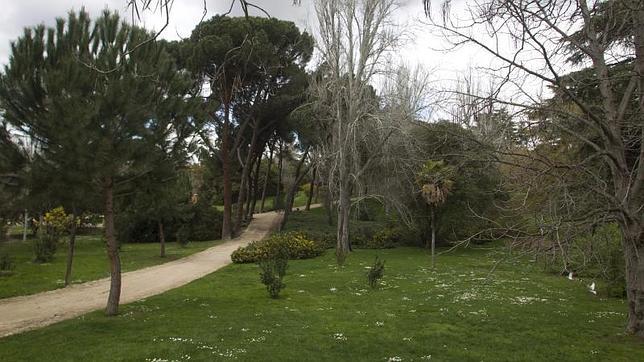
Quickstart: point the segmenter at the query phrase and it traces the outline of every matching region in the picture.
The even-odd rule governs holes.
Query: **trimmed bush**
[[[303,259],[312,258],[321,255],[324,249],[319,244],[314,241],[309,239],[305,233],[301,232],[286,232],[284,233],[277,233],[264,240],[258,241],[254,241],[244,247],[239,248],[233,252],[231,258],[234,263],[256,263],[270,258],[275,255],[279,251],[283,249],[287,259]]]

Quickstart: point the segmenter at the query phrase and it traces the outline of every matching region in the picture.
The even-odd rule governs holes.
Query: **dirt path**
[[[230,255],[234,250],[254,240],[262,239],[275,227],[281,216],[274,212],[255,214],[253,220],[244,232],[237,238],[181,259],[159,265],[125,273],[122,276],[121,304],[130,303],[134,301],[156,295],[198,279],[231,263]],[[4,299],[0,299],[0,337],[46,326],[60,321],[73,318],[92,311],[104,308],[109,290],[109,278],[75,285],[62,289],[31,295]]]

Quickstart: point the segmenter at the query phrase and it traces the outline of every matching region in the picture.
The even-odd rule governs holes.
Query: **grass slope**
[[[31,294],[63,287],[65,270],[67,248],[66,244],[61,243],[53,261],[45,264],[37,264],[32,262],[33,258],[32,240],[25,241],[13,241],[0,243],[0,253],[7,252],[14,259],[15,267],[13,275],[0,277],[0,298]],[[159,244],[155,243],[137,244],[124,244],[121,248],[121,259],[123,271],[129,271],[163,263],[183,257],[202,250],[218,242],[200,242],[190,243],[184,248],[173,242],[167,242],[166,247],[166,258],[159,258]],[[85,235],[77,237],[72,276],[73,283],[78,283],[98,279],[109,276],[109,267],[104,244],[100,235]]]
[[[461,250],[440,256],[435,270],[431,270],[427,253],[420,249],[358,250],[351,254],[344,267],[336,267],[332,251],[316,259],[291,261],[285,281],[287,285],[280,299],[271,300],[260,282],[256,265],[232,265],[188,285],[149,299],[124,306],[120,317],[108,318],[97,312],[38,330],[0,340],[0,360],[84,360],[103,361],[126,360],[219,360],[223,359],[287,361],[313,360],[328,361],[348,360],[375,361],[447,360],[456,361],[519,361],[536,360],[581,361],[595,360],[628,361],[644,360],[644,343],[622,334],[626,307],[622,300],[598,298],[587,291],[588,281],[573,280],[542,273],[539,267],[525,260],[513,260],[503,263],[487,278],[493,263],[505,255],[500,245]],[[374,290],[368,289],[365,272],[377,255],[386,260],[385,276],[380,287]],[[294,218],[308,218],[311,214],[295,213]]]

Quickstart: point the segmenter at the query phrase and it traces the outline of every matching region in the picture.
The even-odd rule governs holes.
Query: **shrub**
[[[43,263],[50,262],[53,258],[55,254],[57,248],[58,238],[54,234],[44,233],[41,237],[34,240],[33,244],[34,256],[35,254],[34,262],[39,263]]]
[[[285,248],[278,248],[273,250],[269,257],[259,262],[258,265],[260,269],[260,281],[265,285],[270,297],[275,299],[278,298],[281,291],[286,286],[283,281],[288,265],[288,250]]]
[[[8,253],[4,253],[0,254],[0,276],[8,275],[12,274],[15,267],[13,260]]]
[[[327,249],[332,249],[336,247],[336,235],[328,232],[314,231],[308,231],[305,233],[307,238],[315,242],[319,248],[324,250]]]
[[[380,280],[384,275],[384,261],[381,261],[377,256],[373,265],[367,273],[367,277],[368,283],[371,288],[375,288]]]
[[[400,228],[396,227],[392,228],[387,227],[387,228],[382,229],[375,233],[372,238],[368,240],[365,246],[367,248],[376,249],[380,249],[393,248],[400,242],[402,233]]]
[[[287,232],[283,233],[277,233],[262,241],[254,241],[244,247],[240,247],[232,253],[231,258],[234,263],[255,263],[269,259],[278,252],[284,252],[287,259],[303,259],[312,258],[321,255],[324,249],[315,242],[309,239],[305,233],[299,232]]]

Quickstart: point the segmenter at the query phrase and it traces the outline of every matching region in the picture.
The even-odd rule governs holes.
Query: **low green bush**
[[[9,254],[5,252],[5,253],[0,254],[0,276],[4,276],[12,274],[15,267],[13,260]]]
[[[402,232],[400,228],[384,228],[373,234],[372,238],[368,239],[365,245],[366,248],[375,249],[383,249],[392,248],[401,242],[401,238]]]
[[[277,233],[264,240],[251,242],[247,246],[239,248],[232,253],[231,258],[234,263],[256,263],[271,258],[279,250],[285,250],[288,259],[303,259],[312,258],[321,255],[325,249],[302,232],[285,232],[283,233]]]
[[[375,288],[378,284],[379,280],[384,276],[384,261],[381,261],[377,256],[373,265],[367,272],[367,277],[368,283],[371,288]]]
[[[56,251],[57,247],[58,239],[55,235],[45,233],[39,238],[34,240],[33,244],[34,258],[34,262],[39,263],[46,263],[52,261]]]
[[[270,297],[275,299],[278,298],[281,291],[286,286],[283,281],[288,265],[289,250],[283,246],[272,250],[268,258],[257,262],[260,269],[260,281],[265,285]]]

